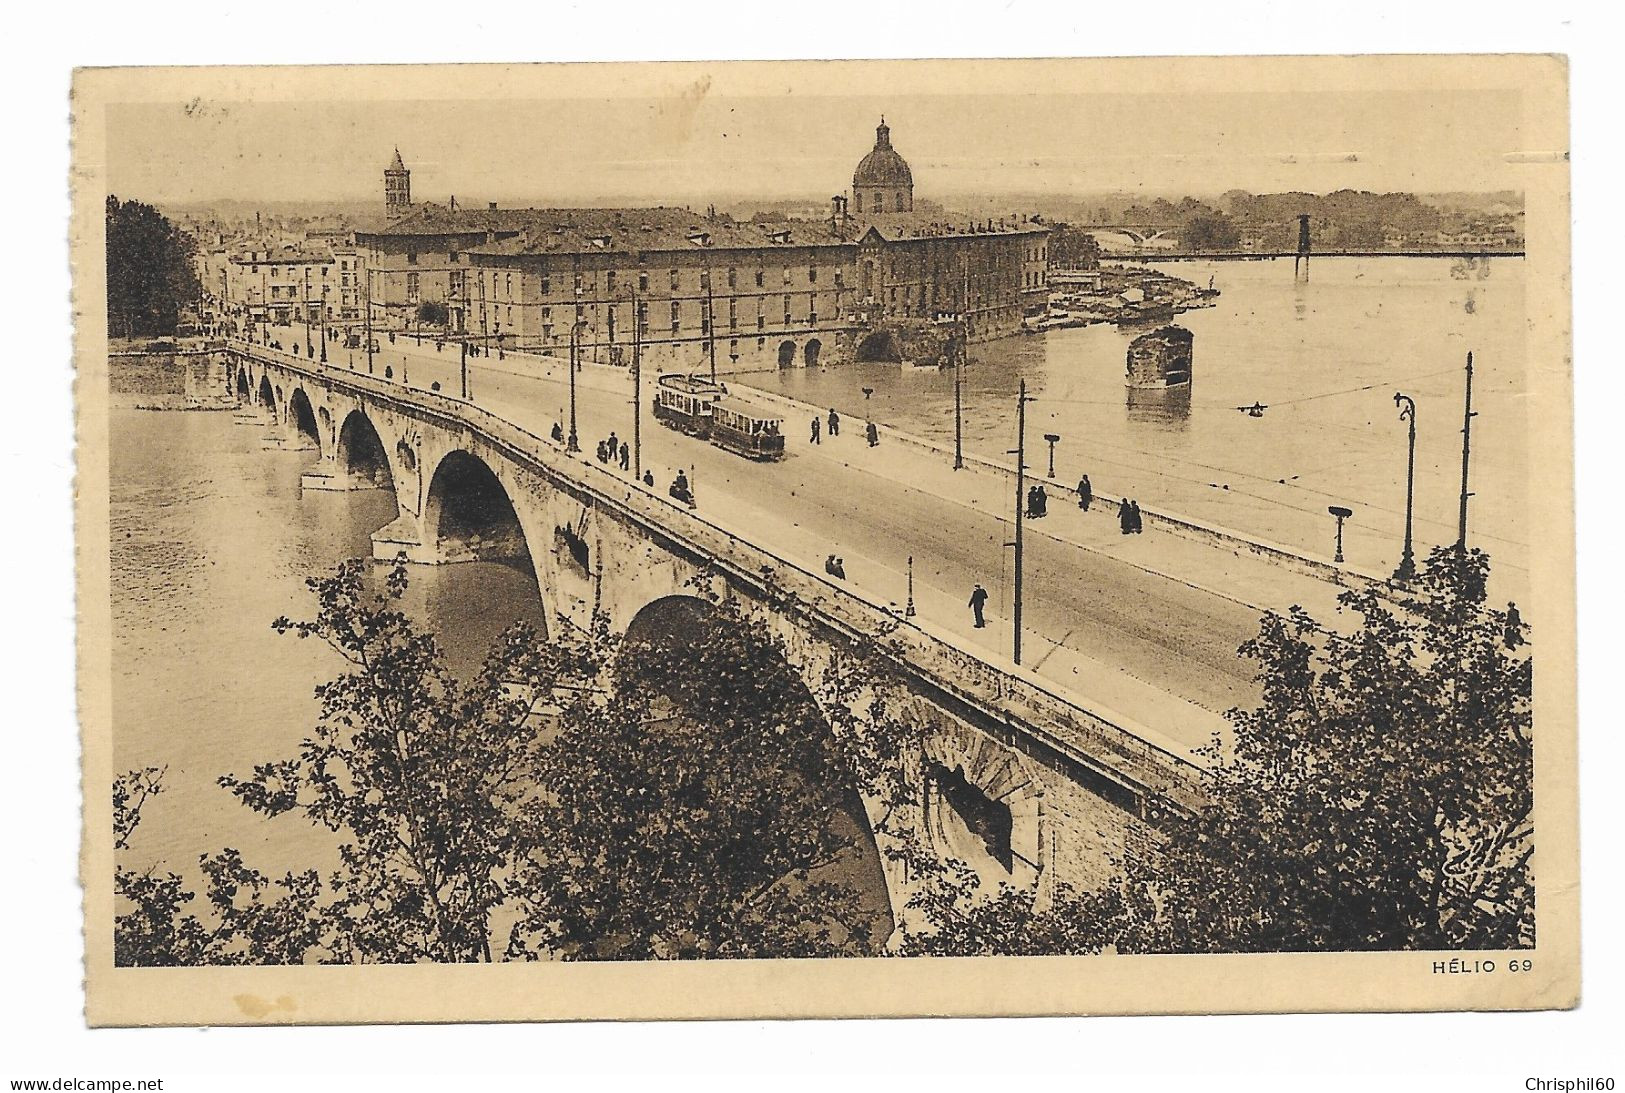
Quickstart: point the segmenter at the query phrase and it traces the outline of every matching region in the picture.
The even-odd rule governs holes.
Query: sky
[[[771,81],[660,81],[646,77],[649,66],[625,66],[625,87],[601,78],[579,81],[587,96],[554,79],[540,87],[497,84],[493,93],[419,75],[400,81],[415,97],[391,98],[374,80],[362,95],[335,94],[316,80],[310,93],[243,94],[186,97],[182,94],[108,106],[106,161],[111,192],[163,204],[214,201],[380,201],[382,172],[397,146],[412,171],[413,199],[577,204],[637,200],[682,204],[743,198],[826,198],[849,188],[852,168],[874,142],[874,126],[884,114],[895,146],[913,167],[917,198],[991,193],[1055,194],[1113,192],[1217,194],[1228,189],[1324,192],[1339,188],[1427,191],[1518,189],[1520,94],[1516,90],[1431,87],[1246,89],[1220,86],[1158,88],[1156,80],[1112,81],[1072,90],[1052,79],[959,84],[872,77],[867,79]]]

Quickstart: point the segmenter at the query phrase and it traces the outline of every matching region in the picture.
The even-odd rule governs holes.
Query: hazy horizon
[[[874,143],[874,127],[884,113],[896,148],[912,165],[917,199],[947,202],[1001,195],[1076,199],[1084,195],[1159,196],[1353,189],[1444,194],[1518,190],[1520,96],[1515,90],[1179,92],[807,94],[516,100],[175,102],[123,103],[108,106],[107,178],[112,192],[171,207],[222,202],[381,202],[383,170],[398,146],[412,174],[413,200],[572,205],[633,202],[676,205],[760,201],[822,201],[849,188],[853,167]]]

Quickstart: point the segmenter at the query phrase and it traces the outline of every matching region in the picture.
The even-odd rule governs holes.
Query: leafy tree
[[[432,637],[417,630],[395,604],[407,584],[404,565],[396,564],[379,592],[368,584],[363,563],[352,561],[309,583],[319,603],[314,620],[276,623],[277,630],[326,641],[347,663],[341,675],[317,689],[321,716],[296,756],[259,765],[250,776],[219,779],[245,805],[268,816],[296,814],[341,836],[339,867],[324,880],[311,871],[270,880],[229,849],[202,858],[204,908],[176,875],[119,870],[118,954],[120,964],[473,961],[558,955],[566,958],[825,955],[869,951],[880,939],[877,924],[838,870],[855,853],[857,789],[866,785],[882,799],[904,782],[883,759],[897,743],[869,725],[891,726],[867,676],[839,657],[812,694],[785,661],[785,649],[762,624],[722,601],[687,642],[617,646],[603,626],[543,643],[525,626],[507,632],[469,683],[452,678]],[[124,848],[162,772],[144,771],[120,780],[113,794]]]
[[[1136,916],[1122,943],[1133,949],[1196,952],[1506,948],[1533,944],[1531,672],[1525,628],[1515,614],[1486,606],[1487,555],[1444,547],[1431,553],[1414,593],[1396,605],[1373,590],[1344,592],[1341,604],[1364,621],[1353,633],[1320,630],[1302,610],[1265,617],[1260,634],[1242,649],[1258,662],[1264,697],[1257,710],[1232,713],[1235,740],[1217,770],[1212,806],[1173,832],[1158,862],[1135,878],[1152,913]]]
[[[426,301],[420,303],[416,311],[416,317],[419,322],[425,324],[443,326],[449,321],[449,313],[447,307],[443,302],[435,301]]]
[[[943,860],[916,840],[905,840],[899,848],[915,885],[907,907],[916,913],[916,926],[902,937],[893,951],[897,956],[972,956],[1093,955],[1112,947],[1124,928],[1126,912],[1121,892],[1115,885],[1084,894],[1062,884],[1042,902],[1038,892],[1001,883],[991,893],[973,868],[956,859]]]
[[[1223,214],[1206,212],[1194,216],[1186,222],[1181,232],[1181,240],[1184,246],[1193,251],[1209,252],[1231,250],[1237,247],[1240,241],[1240,232],[1232,220]]]
[[[122,202],[111,194],[106,201],[106,246],[108,330],[126,337],[175,334],[181,309],[195,301],[200,291],[193,262],[194,246],[191,237],[173,225],[152,206],[134,200]]]
[[[865,757],[875,755],[876,742],[852,739],[873,725],[867,716],[839,719],[848,731],[838,738],[822,707],[847,708],[857,693],[852,677],[837,669],[818,685],[823,704],[792,667],[781,639],[731,600],[691,601],[674,615],[675,640],[631,639],[619,653],[611,675],[611,700],[566,721],[542,755],[538,773],[548,793],[528,813],[529,842],[541,849],[520,880],[536,896],[535,942],[573,959],[608,959],[842,955],[871,951],[885,935],[843,873],[858,853],[865,818],[857,790],[868,787]]]

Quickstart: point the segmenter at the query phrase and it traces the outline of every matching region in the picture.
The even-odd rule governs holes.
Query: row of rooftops
[[[468,253],[501,256],[590,253],[597,251],[671,251],[691,249],[758,249],[777,246],[799,247],[846,246],[875,235],[886,243],[909,239],[993,236],[1048,232],[1048,225],[1017,217],[955,225],[939,218],[905,213],[866,217],[833,216],[829,219],[767,222],[737,221],[670,207],[626,208],[466,209],[424,204],[406,217],[375,231],[358,233],[358,242],[485,235],[485,241],[462,248]]]

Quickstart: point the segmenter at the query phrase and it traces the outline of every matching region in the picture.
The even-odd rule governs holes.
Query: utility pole
[[[466,402],[469,398],[468,349],[466,339],[459,342],[461,349],[461,396]]]
[[[372,330],[373,287],[373,268],[369,261],[366,272],[367,294],[364,322],[368,373],[372,374],[374,370],[373,362],[374,342]]]
[[[964,261],[962,271],[962,291],[960,331],[960,344],[956,347],[954,392],[955,452],[953,469],[963,469],[962,390],[965,358],[968,354],[969,312],[969,274],[967,257]]]
[[[570,339],[569,374],[570,416],[566,450],[572,453],[580,451],[577,429],[576,373],[581,322],[577,321],[572,324]]]
[[[633,422],[632,469],[635,478],[641,481],[642,476],[641,459],[641,356],[643,325],[641,309],[642,304],[635,290],[633,296],[633,316],[634,326],[632,360],[633,398],[634,418]]]
[[[1014,528],[1014,586],[1012,619],[1013,625],[1013,660],[1016,665],[1021,665],[1023,593],[1023,526],[1025,491],[1025,406],[1030,400],[1026,394],[1025,378],[1019,384],[1017,416],[1018,445],[1014,452],[1016,459],[1015,521]]]
[[[1473,372],[1473,355],[1470,350],[1467,355],[1466,369],[1462,455],[1461,489],[1459,507],[1458,536],[1457,548],[1465,554],[1467,546],[1468,500],[1472,495],[1468,488],[1469,480],[1470,440],[1471,421],[1475,415],[1471,408]]]
[[[714,304],[711,277],[711,269],[708,264],[704,270],[704,277],[706,297],[706,327],[708,346],[710,377],[711,382],[715,383],[717,379],[716,366],[716,342],[714,316]]]

